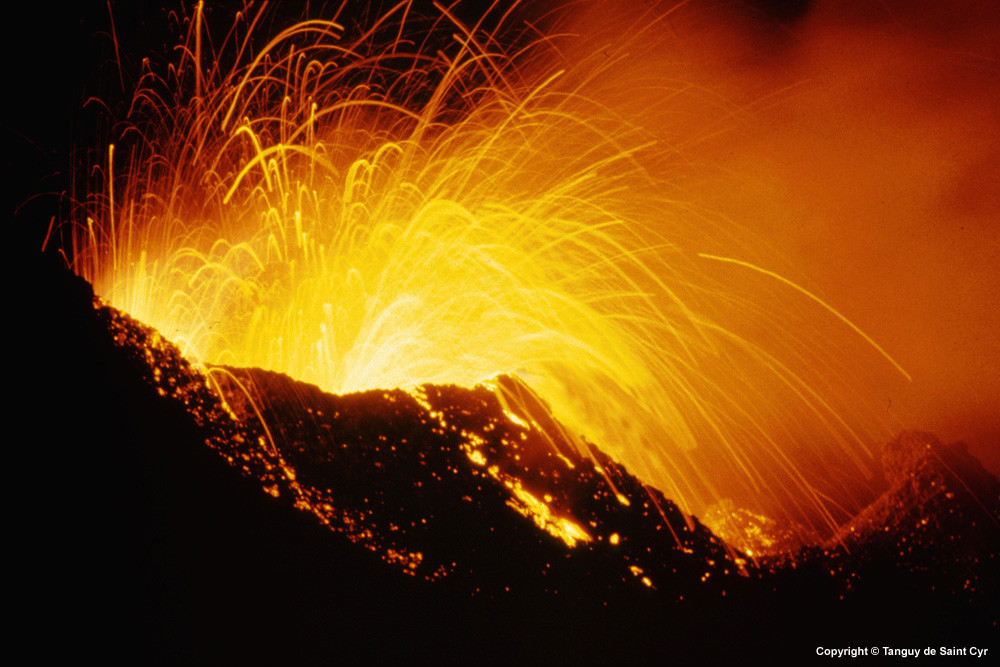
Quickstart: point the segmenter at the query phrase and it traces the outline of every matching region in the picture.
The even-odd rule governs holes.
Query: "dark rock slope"
[[[823,645],[984,642],[997,628],[998,482],[959,446],[945,447],[929,436],[905,433],[886,447],[885,470],[891,489],[826,544],[758,563],[727,547],[704,526],[593,447],[590,457],[579,456],[535,410],[506,412],[494,388],[426,387],[335,396],[277,374],[247,369],[196,371],[155,331],[108,307],[94,307],[87,283],[44,264],[32,276],[33,298],[24,342],[34,366],[24,397],[32,435],[15,468],[25,480],[20,529],[26,586],[20,600],[32,631],[58,638],[64,652],[144,661],[270,663],[361,661],[548,663],[702,662],[755,656],[807,660]],[[497,379],[507,393],[529,391],[507,377]]]

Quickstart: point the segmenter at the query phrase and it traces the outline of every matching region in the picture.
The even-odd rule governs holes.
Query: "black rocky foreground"
[[[959,445],[945,446],[926,434],[904,434],[885,447],[886,492],[825,545],[759,562],[728,548],[703,525],[594,448],[593,458],[579,457],[537,413],[507,415],[492,390],[436,386],[335,397],[281,375],[248,369],[215,368],[206,376],[194,371],[159,334],[109,307],[95,308],[89,284],[47,263],[31,276],[37,297],[26,328],[39,386],[25,393],[40,414],[28,413],[35,442],[20,470],[29,480],[26,545],[30,588],[23,610],[47,640],[35,650],[142,662],[325,663],[402,660],[423,663],[680,663],[759,658],[795,664],[816,657],[817,646],[995,646],[1000,615],[1000,483]],[[503,377],[507,392],[528,391]]]

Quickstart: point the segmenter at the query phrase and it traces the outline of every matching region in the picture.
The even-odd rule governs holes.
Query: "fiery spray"
[[[847,380],[862,371],[824,344],[825,330],[806,329],[801,311],[837,312],[820,298],[746,259],[757,243],[745,229],[695,210],[672,195],[672,174],[662,166],[663,140],[589,98],[589,73],[553,66],[556,40],[517,30],[509,16],[494,10],[479,25],[465,25],[440,5],[434,23],[420,23],[405,1],[361,30],[334,19],[301,21],[256,50],[253,37],[262,12],[247,12],[218,46],[209,39],[197,4],[178,61],[164,76],[144,71],[119,146],[110,146],[86,223],[76,226],[72,264],[106,300],[156,327],[196,361],[276,369],[336,393],[432,383],[473,385],[508,373],[535,391],[584,452],[581,436],[610,451],[644,479],[697,514],[724,497],[832,526],[868,471],[867,429]],[[514,419],[539,421],[536,398],[500,388]],[[862,334],[856,344],[874,357],[882,351]],[[830,327],[851,326],[830,315]],[[895,364],[885,354],[879,373]]]

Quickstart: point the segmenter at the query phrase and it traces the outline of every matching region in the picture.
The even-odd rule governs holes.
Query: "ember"
[[[667,144],[606,108],[584,84],[591,62],[568,63],[556,58],[564,38],[527,32],[516,11],[489,10],[470,24],[440,5],[426,21],[407,2],[366,23],[347,13],[302,21],[257,44],[264,9],[242,12],[225,40],[212,39],[201,2],[185,19],[186,33],[176,62],[163,72],[145,65],[120,140],[108,146],[82,220],[71,220],[72,265],[106,301],[164,332],[193,362],[273,369],[337,393],[412,387],[425,383],[475,385],[507,373],[527,391],[497,394],[517,419],[550,424],[571,450],[585,455],[596,442],[690,512],[699,513],[726,497],[828,533],[870,498],[871,442],[888,435],[857,394],[856,376],[884,381],[892,373],[906,374],[885,350],[821,298],[746,257],[766,257],[766,244],[742,227],[698,213],[671,192],[677,166],[661,162]],[[523,492],[515,502],[527,513],[536,503]],[[793,437],[809,433],[808,453]]]

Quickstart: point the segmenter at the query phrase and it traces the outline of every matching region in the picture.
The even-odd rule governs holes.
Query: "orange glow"
[[[130,153],[109,145],[102,185],[88,203],[87,223],[78,227],[73,265],[107,301],[157,328],[197,362],[270,368],[337,393],[434,383],[472,385],[509,373],[531,388],[521,394],[494,383],[513,425],[560,432],[584,454],[592,440],[688,510],[700,514],[725,497],[820,526],[833,526],[870,475],[871,445],[889,431],[868,405],[864,385],[901,386],[910,365],[825,293],[784,277],[775,254],[749,227],[680,197],[677,185],[698,180],[697,157],[717,151],[710,128],[671,127],[663,118],[619,107],[657,108],[675,99],[682,117],[692,109],[684,96],[643,69],[621,77],[664,16],[603,52],[565,59],[622,25],[615,21],[583,38],[524,36],[523,27],[493,11],[489,29],[461,23],[439,5],[434,28],[415,23],[405,2],[364,28],[335,17],[304,21],[277,34],[260,50],[249,47],[256,17],[246,15],[217,53],[209,48],[198,3],[176,65],[167,73],[147,72],[134,98]],[[569,545],[592,537],[511,478],[511,506]],[[470,440],[468,460],[483,468],[487,460]],[[633,87],[628,103],[617,101],[619,80]],[[703,147],[686,149],[676,138],[687,133]]]
[[[553,536],[562,540],[570,547],[574,547],[578,541],[588,542],[592,539],[587,532],[577,523],[566,518],[554,516],[549,506],[522,487],[519,481],[513,480],[510,487],[515,499],[508,501],[508,506],[524,516],[533,519],[537,526]]]

